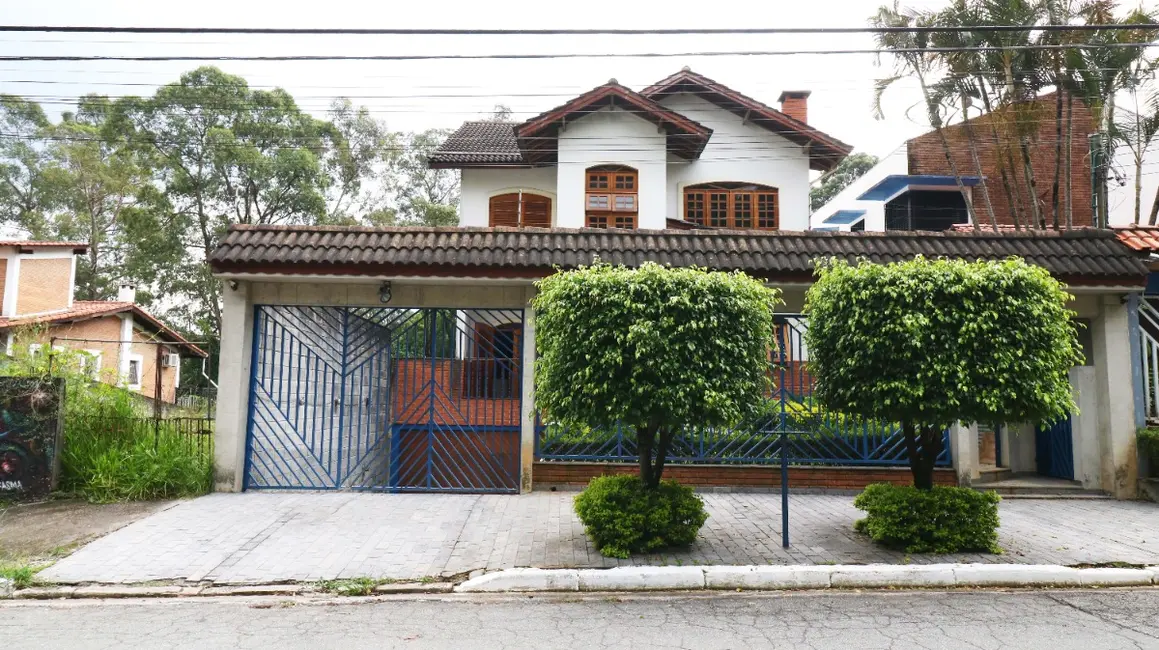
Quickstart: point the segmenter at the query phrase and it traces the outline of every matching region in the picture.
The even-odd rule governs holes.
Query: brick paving
[[[878,548],[851,529],[860,512],[851,506],[852,496],[794,494],[790,503],[791,548],[781,548],[779,495],[774,493],[705,493],[710,518],[693,547],[619,561],[601,557],[588,541],[572,509],[573,492],[538,492],[520,496],[279,492],[210,495],[169,508],[93,542],[40,574],[43,579],[60,582],[140,582],[154,580],[212,581],[222,583],[297,581],[350,577],[409,578],[456,575],[474,570],[516,567],[607,567],[628,564],[656,565],[986,562],[1072,564],[1118,562],[1159,565],[1159,504],[1097,500],[1006,500],[1001,505],[1000,555],[907,556]]]

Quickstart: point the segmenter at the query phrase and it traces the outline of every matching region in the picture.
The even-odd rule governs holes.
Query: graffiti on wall
[[[57,454],[60,447],[60,431],[64,384],[62,379],[45,379],[29,377],[0,377],[0,498],[21,500],[46,496],[54,488],[59,461]]]

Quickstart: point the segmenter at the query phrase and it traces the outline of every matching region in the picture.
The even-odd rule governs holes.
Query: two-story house
[[[22,351],[15,347],[27,345],[31,354],[45,354],[49,347],[76,351],[75,364],[95,379],[121,386],[150,398],[157,396],[157,372],[160,367],[160,399],[165,402],[174,402],[180,382],[181,358],[204,359],[208,354],[135,304],[135,286],[123,284],[116,301],[74,301],[75,276],[77,256],[87,251],[87,244],[76,242],[0,241],[0,332],[6,336],[6,348],[9,356]]]
[[[767,230],[807,230],[810,171],[833,169],[851,150],[850,146],[808,124],[808,91],[786,91],[780,96],[780,111],[686,68],[638,92],[613,80],[525,122],[477,121],[462,124],[429,160],[432,167],[461,169],[460,226],[580,227],[658,229],[701,226]]]

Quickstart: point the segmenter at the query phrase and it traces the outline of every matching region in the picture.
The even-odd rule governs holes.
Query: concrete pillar
[[[1095,388],[1097,396],[1097,429],[1101,452],[1101,488],[1118,499],[1133,499],[1137,493],[1137,467],[1135,411],[1132,370],[1133,361],[1129,330],[1129,312],[1127,301],[1118,294],[1102,295],[1099,313],[1091,325],[1095,363]]]
[[[218,383],[219,388],[216,415],[215,438],[215,487],[217,491],[238,492],[243,490],[253,341],[253,313],[249,283],[238,281],[235,289],[231,289],[227,280],[222,290],[223,302]]]
[[[534,369],[536,358],[535,333],[535,313],[531,307],[527,305],[524,309],[522,364],[521,437],[520,454],[521,476],[521,493],[531,492],[533,481],[532,474],[535,456],[536,424],[536,416],[534,386]],[[534,289],[528,289],[528,298],[534,295]]]
[[[1070,372],[1070,379],[1075,400],[1079,411],[1071,416],[1074,457],[1074,478],[1082,483],[1085,489],[1102,490],[1101,471],[1101,451],[1098,422],[1099,414],[1097,380],[1095,369],[1091,364],[1072,368]]]
[[[978,428],[976,424],[955,423],[950,430],[951,459],[958,478],[959,486],[969,486],[980,476],[978,453]]]

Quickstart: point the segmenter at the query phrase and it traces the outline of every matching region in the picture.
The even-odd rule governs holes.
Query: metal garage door
[[[252,374],[246,457],[246,488],[321,489],[368,489],[398,491],[517,492],[519,486],[522,320],[522,310],[258,306],[255,313]]]

